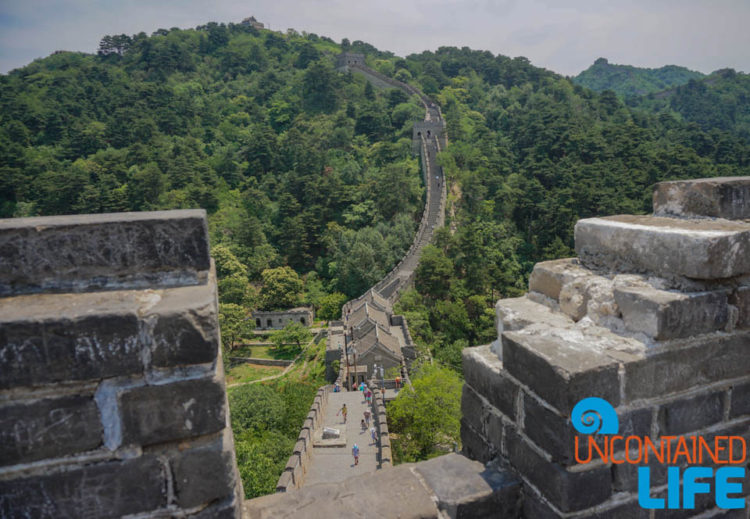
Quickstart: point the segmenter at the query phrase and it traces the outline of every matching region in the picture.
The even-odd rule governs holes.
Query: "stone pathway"
[[[360,422],[367,407],[361,392],[357,391],[329,393],[323,426],[339,429],[346,434],[346,447],[314,447],[303,485],[307,486],[319,483],[341,482],[356,475],[360,475],[378,470],[378,446],[372,444],[369,430],[361,432]],[[354,466],[354,461],[351,451],[355,443],[360,447],[360,458],[358,466]],[[342,416],[337,414],[345,402],[349,411],[346,425],[344,424]]]

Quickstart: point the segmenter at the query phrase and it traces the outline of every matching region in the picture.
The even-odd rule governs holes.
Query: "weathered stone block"
[[[523,477],[527,479],[559,510],[565,512],[575,511],[591,507],[607,500],[612,495],[611,476],[609,467],[601,466],[593,469],[573,472],[566,470],[559,465],[548,461],[538,453],[512,428],[505,430],[509,462]]]
[[[155,322],[152,333],[153,339],[151,362],[154,366],[165,367],[213,362],[216,357],[219,346],[219,337],[215,287],[211,284],[192,287],[184,287],[163,291],[161,299],[146,315],[155,316]]]
[[[559,312],[555,312],[545,305],[535,302],[525,296],[524,297],[504,299],[497,301],[496,306],[496,327],[499,338],[506,331],[512,331],[519,330],[536,323],[545,323],[551,326],[555,325],[564,327],[573,323],[566,315]]]
[[[533,291],[541,293],[550,298],[558,301],[562,287],[566,284],[580,278],[589,276],[593,274],[592,272],[581,265],[577,258],[567,258],[563,259],[540,262],[535,264],[529,279],[529,291]]]
[[[724,397],[724,392],[715,392],[678,400],[662,406],[659,411],[659,426],[661,435],[676,435],[698,430],[721,421],[723,417]]]
[[[600,266],[623,272],[651,272],[666,276],[682,276],[699,279],[711,279],[728,278],[750,273],[750,224],[739,222],[707,220],[691,220],[646,216],[619,215],[610,217],[583,219],[578,221],[575,227],[576,252],[584,265]]]
[[[662,182],[656,184],[653,195],[653,209],[655,215],[686,217],[708,217],[730,219],[750,219],[750,177],[722,177]]]
[[[744,376],[750,372],[750,330],[719,337],[712,336],[695,339],[686,339],[676,346],[655,351],[639,360],[625,364],[625,397],[628,402],[639,399],[663,396],[675,392],[713,382]]]
[[[730,417],[736,417],[747,414],[750,414],[750,383],[736,386],[732,389],[731,397]]]
[[[570,466],[576,464],[575,451],[575,437],[579,436],[579,447],[578,458],[584,461],[588,458],[588,435],[578,435],[569,419],[546,407],[529,395],[525,395],[523,400],[524,404],[524,433],[540,448],[549,454],[553,461],[564,466]],[[640,409],[618,415],[619,423],[619,434],[625,436],[633,435],[640,436],[648,436],[650,432],[652,415],[650,409]],[[602,438],[597,435],[595,438],[600,446]]]
[[[136,316],[129,313],[103,313],[92,315],[81,308],[76,312],[65,312],[63,305],[58,309],[65,314],[58,316],[33,315],[38,308],[32,299],[54,297],[54,302],[46,298],[45,303],[51,303],[51,312],[56,307],[75,301],[75,297],[55,296],[24,296],[0,300],[0,388],[31,386],[64,381],[76,381],[126,375],[142,371],[143,367],[139,354],[138,327]]]
[[[183,508],[189,508],[214,501],[231,495],[234,491],[233,469],[230,451],[224,451],[222,441],[220,440],[205,446],[190,449],[170,455],[170,462],[172,469],[176,503]]]
[[[101,289],[188,285],[203,282],[210,265],[207,225],[204,209],[171,211],[21,218],[0,220],[0,297],[15,294],[46,292],[70,292]]]
[[[19,479],[0,481],[0,517],[73,517],[112,518],[149,511],[166,506],[167,502],[164,466],[154,458],[147,455],[133,459],[95,464],[58,472]]]
[[[275,494],[245,501],[243,507],[243,517],[250,519],[276,519],[282,517],[300,517],[300,510],[304,510],[304,516],[311,519],[324,518],[354,517],[361,516],[364,511],[371,511],[373,516],[384,517],[398,517],[402,519],[438,519],[439,512],[432,496],[411,470],[413,465],[405,464],[397,467],[349,478],[338,484],[320,484],[304,487],[298,490],[281,494]]]
[[[579,517],[587,519],[649,519],[650,515],[649,510],[641,508],[636,500],[631,502],[619,503],[608,508],[603,507],[594,511],[584,513],[575,517]],[[530,489],[524,489],[523,512],[522,518],[527,519],[561,519],[572,516],[559,513],[552,508],[546,503],[541,500],[537,494]]]
[[[200,512],[186,516],[191,519],[240,519],[240,511],[241,505],[236,498],[229,498],[222,501],[210,505],[201,510]]]
[[[0,406],[0,465],[10,465],[22,462],[26,463],[47,458],[59,457],[96,448],[102,444],[102,428],[97,407],[92,397],[76,396],[49,398],[29,403],[21,402]]]
[[[123,391],[118,397],[122,421],[123,444],[132,444],[147,445],[204,435],[222,430],[225,424],[224,386],[212,379],[182,381],[169,384],[139,387]]]
[[[514,377],[531,388],[536,393],[560,411],[567,414],[578,401],[586,397],[597,396],[608,401],[614,406],[618,406],[620,398],[617,362],[610,357],[597,351],[546,333],[542,330],[537,333],[507,332],[502,336],[504,368]]]
[[[730,297],[730,303],[736,306],[738,310],[738,319],[736,325],[739,328],[746,328],[750,327],[750,285],[736,289]]]
[[[631,288],[615,288],[614,293],[615,299],[622,314],[624,322],[629,329],[659,340],[679,338],[713,332],[725,328],[729,316],[726,291],[719,291],[686,293],[661,290],[643,287],[633,287]]]
[[[487,410],[481,399],[473,389],[468,384],[464,384],[462,392],[461,403],[461,412],[463,420],[479,433],[484,433]]]
[[[507,376],[506,372],[502,370],[503,365],[491,351],[489,345],[463,349],[463,371],[466,382],[480,394],[489,401],[489,403],[511,419],[515,419],[515,404],[519,390],[518,385]]]
[[[415,469],[420,473],[437,498],[439,508],[453,518],[510,517],[517,517],[520,507],[521,483],[507,471],[488,469],[482,464],[457,454],[448,454],[415,465]]]
[[[479,432],[475,430],[462,418],[460,432],[463,449],[463,453],[468,457],[479,461],[485,463],[492,459],[499,453],[499,449],[495,446],[491,445]]]

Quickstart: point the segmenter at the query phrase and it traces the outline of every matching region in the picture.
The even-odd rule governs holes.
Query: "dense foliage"
[[[460,403],[462,382],[458,375],[452,370],[435,365],[425,364],[415,371],[412,381],[413,386],[402,389],[395,400],[388,404],[387,414],[391,433],[393,437],[392,445],[397,462],[411,462],[423,460],[452,450],[460,441]]]
[[[332,58],[341,48],[329,39],[291,31],[285,35],[244,26],[211,23],[193,30],[160,30],[151,35],[103,37],[98,56],[60,52],[0,77],[0,217],[200,207],[208,211],[213,246],[223,245],[243,266],[222,291],[223,303],[277,305],[307,301],[302,293],[299,301],[254,301],[242,278],[260,286],[263,270],[289,266],[302,277],[316,271],[317,300],[336,290],[351,297],[359,295],[396,263],[410,243],[419,217],[423,194],[417,162],[410,154],[412,120],[421,117],[419,102],[398,91],[375,90],[363,78],[334,72]],[[358,41],[348,46],[355,50],[369,50],[369,46]]]
[[[628,100],[629,105],[646,110],[663,113],[666,120],[671,116],[689,122],[695,123],[702,129],[717,136],[721,141],[722,153],[735,154],[731,140],[723,140],[720,132],[711,132],[711,130],[719,130],[736,135],[746,142],[750,144],[750,75],[730,69],[722,69],[701,80],[690,81],[686,84],[664,92]],[[700,142],[695,142],[696,148],[704,145]]]
[[[635,66],[611,64],[604,58],[599,58],[588,68],[571,79],[574,83],[598,92],[606,90],[611,90],[621,96],[627,97],[638,96],[661,91],[672,87],[685,84],[689,81],[702,78],[703,74],[680,66],[668,65],[656,69],[633,67]]]

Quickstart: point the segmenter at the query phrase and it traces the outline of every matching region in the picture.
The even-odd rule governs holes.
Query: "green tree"
[[[220,325],[222,342],[225,348],[231,351],[244,339],[249,337],[255,327],[254,321],[250,318],[249,311],[238,304],[230,303],[221,303],[219,306],[219,321]]]
[[[317,314],[319,318],[326,320],[337,320],[341,318],[341,312],[343,305],[347,302],[348,298],[346,295],[340,292],[336,292],[327,295],[321,299],[320,308]]]
[[[277,309],[293,307],[299,303],[301,293],[303,289],[303,282],[295,271],[287,266],[264,270],[261,275],[263,281],[263,285],[260,296],[264,309]]]
[[[295,354],[301,351],[303,345],[308,343],[312,338],[312,334],[308,327],[298,322],[290,321],[283,329],[274,333],[271,338],[275,348],[278,352],[286,354]]]
[[[415,288],[421,293],[433,299],[440,299],[444,298],[448,295],[450,288],[450,283],[453,276],[453,265],[451,260],[445,255],[443,251],[433,245],[429,244],[423,248],[415,276]]]
[[[394,449],[403,463],[424,460],[452,449],[453,443],[460,443],[460,404],[462,383],[456,371],[436,365],[424,364],[412,378],[412,387],[405,387],[394,401],[388,405],[388,416],[392,431],[398,434],[398,441],[394,440]]]

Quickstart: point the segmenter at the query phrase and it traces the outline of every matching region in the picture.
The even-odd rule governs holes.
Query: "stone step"
[[[39,294],[0,298],[0,357],[2,364],[0,371],[0,388],[37,386],[65,381],[82,381],[143,373],[145,361],[154,368],[211,363],[217,356],[219,336],[217,317],[215,284],[155,290],[137,290],[58,294]]]
[[[621,272],[649,272],[668,277],[677,276],[699,279],[717,279],[734,277],[750,273],[750,223],[721,220],[690,220],[650,216],[619,215],[610,217],[579,220],[575,227],[575,249],[584,266],[604,267]]]
[[[556,260],[540,262],[535,264],[529,279],[529,291],[538,292],[556,301],[559,301],[560,291],[564,285],[577,279],[594,274],[592,272],[581,265],[577,258],[566,258]]]
[[[658,183],[655,187],[653,197],[653,210],[655,215],[664,216],[693,217],[709,217],[729,219],[750,219],[750,176],[742,177],[723,177],[665,182]]]
[[[208,235],[204,210],[176,210],[171,211],[21,218],[0,220],[0,297],[17,294],[47,292],[74,292],[103,289],[125,289],[161,286],[181,286],[205,283],[210,264]]]
[[[708,333],[724,329],[729,319],[729,311],[726,291],[717,291],[686,293],[668,291],[647,287],[614,288],[614,296],[626,326],[630,330],[643,333],[656,340],[666,340]]]

